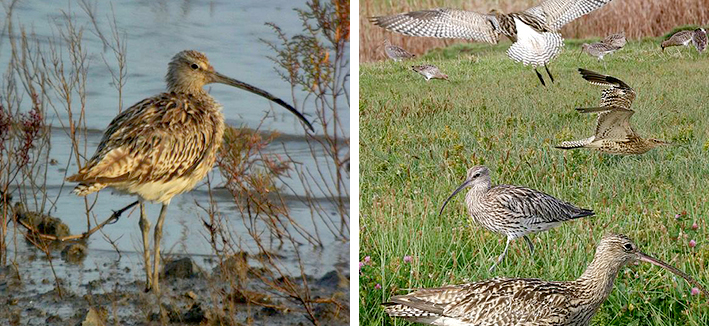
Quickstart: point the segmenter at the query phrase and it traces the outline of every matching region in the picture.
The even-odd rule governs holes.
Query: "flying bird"
[[[393,15],[370,17],[371,22],[388,30],[411,36],[464,39],[496,44],[503,35],[509,38],[513,43],[507,51],[508,56],[515,61],[532,66],[542,85],[546,85],[543,76],[538,72],[537,67],[543,66],[552,82],[555,80],[546,65],[559,54],[563,45],[563,38],[558,31],[566,24],[603,6],[613,0],[545,0],[538,5],[519,12],[505,14],[494,10],[487,14],[457,9],[441,8],[403,13]]]

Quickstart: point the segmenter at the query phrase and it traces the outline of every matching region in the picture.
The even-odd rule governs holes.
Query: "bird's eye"
[[[473,175],[473,178],[478,178],[480,175],[480,173],[477,173]]]
[[[633,248],[632,244],[628,243],[627,243],[623,245],[623,248],[627,251],[632,251],[633,249]]]
[[[192,65],[191,63],[191,67],[194,71],[195,70],[199,69],[199,65],[193,63]]]

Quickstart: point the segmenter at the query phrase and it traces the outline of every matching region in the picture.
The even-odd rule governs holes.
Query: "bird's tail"
[[[78,184],[73,190],[74,193],[78,196],[85,196],[92,193],[96,192],[106,187],[107,185],[99,183],[91,183],[89,184],[83,183]]]
[[[583,78],[592,84],[600,86],[617,86],[623,88],[631,88],[621,80],[612,76],[606,75],[601,74],[596,72],[581,68],[578,68],[578,70],[581,74]]]
[[[598,113],[608,111],[611,109],[608,107],[588,107],[586,108],[576,108],[577,112],[582,113]]]
[[[595,137],[594,138],[593,136],[588,138],[580,140],[572,141],[565,141],[555,147],[555,148],[562,149],[567,149],[565,150],[572,149],[581,148],[585,147],[593,141]]]
[[[586,217],[595,215],[595,213],[594,211],[589,209],[579,208],[579,212],[573,216],[572,215],[572,219],[574,219]]]

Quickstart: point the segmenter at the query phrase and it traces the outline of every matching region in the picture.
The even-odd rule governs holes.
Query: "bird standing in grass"
[[[168,205],[174,196],[191,190],[213,167],[224,132],[224,119],[221,107],[202,87],[208,84],[219,83],[242,89],[269,99],[292,112],[312,131],[312,126],[301,113],[282,100],[263,90],[223,75],[215,71],[204,54],[189,50],[177,53],[169,63],[166,77],[167,92],[140,101],[115,117],[108,126],[94,155],[77,173],[67,178],[68,181],[79,182],[74,191],[78,196],[84,196],[108,187],[122,193],[138,195],[140,199],[140,226],[142,234],[146,275],[146,290],[159,291],[158,278],[162,229]],[[151,272],[148,232],[151,225],[145,214],[144,201],[162,203],[160,214],[155,226],[153,264]]]
[[[618,49],[619,49],[623,48],[626,44],[627,43],[624,30],[622,32],[606,36],[601,42],[609,45]]]
[[[591,44],[585,43],[581,46],[581,51],[586,53],[597,58],[597,60],[602,61],[604,56],[612,53],[618,50],[619,48],[607,43],[601,42],[592,43]]]
[[[665,48],[675,46],[688,46],[693,43],[695,47],[699,52],[702,52],[706,46],[707,40],[706,33],[703,28],[699,28],[695,30],[684,30],[674,33],[670,38],[666,40],[661,43],[661,48],[663,52]]]
[[[384,49],[387,56],[395,61],[400,61],[410,59],[416,56],[396,45],[391,44],[391,43],[387,38],[384,42]]]
[[[439,216],[452,197],[465,188],[470,188],[465,198],[469,214],[474,222],[491,231],[502,234],[507,236],[507,241],[503,252],[490,269],[491,272],[506,256],[510,243],[514,240],[521,237],[525,240],[531,253],[535,252],[534,247],[527,234],[548,230],[565,221],[595,215],[592,210],[580,208],[542,192],[529,188],[510,185],[500,185],[492,186],[488,168],[484,166],[474,166],[468,170],[466,180],[446,200],[440,210]]]
[[[658,146],[670,144],[668,142],[651,138],[645,139],[641,137],[634,131],[629,122],[634,112],[630,108],[636,96],[635,91],[621,80],[611,76],[604,75],[588,70],[579,68],[582,77],[592,84],[607,87],[602,93],[600,106],[589,108],[576,108],[579,113],[598,113],[596,129],[594,135],[588,138],[576,141],[565,141],[555,147],[561,149],[589,148],[612,154],[642,154]]]
[[[664,268],[681,277],[698,288],[707,296],[707,291],[695,280],[681,271],[640,251],[632,240],[626,236],[618,234],[607,234],[598,244],[594,258],[583,274],[578,279],[571,281],[549,281],[537,279],[517,278],[498,278],[466,284],[421,289],[408,294],[391,297],[383,306],[389,316],[402,318],[412,322],[436,325],[493,325],[580,326],[587,325],[611,292],[613,288],[614,281],[622,267],[633,261],[642,261]]]
[[[448,75],[444,74],[440,71],[438,67],[431,65],[425,64],[427,65],[417,65],[411,66],[412,70],[420,74],[425,77],[426,81],[428,81],[431,79],[441,79],[448,80]]]
[[[704,28],[699,28],[694,31],[694,33],[692,39],[692,41],[695,47],[700,53],[704,51],[706,49],[707,45],[707,34]]]
[[[506,14],[495,11],[485,14],[463,10],[443,8],[410,12],[387,16],[370,17],[370,22],[389,30],[411,36],[443,38],[465,39],[496,44],[503,35],[509,38],[513,43],[507,51],[508,56],[513,60],[533,67],[542,85],[546,85],[542,76],[536,69],[543,65],[552,83],[554,79],[546,65],[559,54],[563,45],[563,39],[559,31],[564,25],[609,3],[612,0],[544,0],[539,5],[523,11]]]

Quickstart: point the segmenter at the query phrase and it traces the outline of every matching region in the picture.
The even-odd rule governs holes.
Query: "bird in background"
[[[527,234],[545,231],[557,226],[562,222],[570,220],[595,215],[592,210],[580,208],[537,190],[513,185],[492,185],[489,170],[486,166],[474,166],[468,170],[466,180],[446,199],[439,212],[440,216],[448,202],[459,192],[465,188],[469,188],[465,198],[466,205],[470,216],[475,223],[491,231],[505,235],[507,239],[503,252],[489,270],[492,271],[506,256],[510,243],[517,238],[524,238],[532,255],[535,249]]]
[[[574,141],[564,141],[555,148],[564,149],[589,148],[598,150],[605,153],[614,154],[642,154],[658,146],[671,144],[669,142],[652,138],[644,139],[635,132],[629,122],[635,111],[630,108],[636,96],[635,91],[620,79],[588,70],[579,68],[582,77],[591,84],[606,87],[602,92],[600,107],[582,108],[575,109],[581,113],[598,113],[596,128],[594,135],[585,139]]]
[[[666,40],[661,43],[661,48],[663,52],[665,48],[669,47],[678,46],[688,46],[692,43],[700,53],[706,48],[707,40],[706,31],[702,28],[698,28],[694,30],[685,30],[679,31],[675,33]]]
[[[394,45],[387,39],[384,40],[384,46],[385,54],[396,62],[413,58],[415,55],[410,53],[401,47]]]
[[[388,316],[402,318],[408,321],[433,325],[493,325],[582,326],[587,325],[611,292],[618,273],[627,264],[636,261],[646,262],[663,268],[683,278],[707,295],[707,291],[693,278],[672,266],[640,251],[631,239],[622,234],[607,234],[599,242],[593,259],[581,276],[574,281],[550,281],[528,278],[496,278],[472,283],[422,289],[403,295],[392,296],[383,306]]]
[[[261,89],[216,72],[203,53],[189,50],[177,53],[169,63],[166,77],[167,91],[139,102],[122,112],[110,122],[94,154],[77,173],[66,179],[72,182],[79,182],[73,192],[80,196],[85,196],[107,187],[124,194],[138,195],[140,204],[140,225],[144,250],[143,255],[146,272],[146,291],[152,290],[159,294],[160,243],[162,238],[162,229],[168,205],[173,197],[190,190],[211,171],[221,144],[225,128],[222,107],[203,88],[206,84],[219,83],[242,89],[266,98],[282,106],[294,114],[312,131],[312,126],[306,118],[288,103]],[[147,201],[161,204],[161,210],[155,226],[153,262],[151,267],[148,235],[150,223],[146,216],[144,204]]]
[[[594,43],[583,43],[581,49],[580,53],[585,52],[590,55],[597,58],[597,60],[602,61],[604,56],[612,53],[616,51],[620,48],[614,46],[608,43],[602,42],[598,42]]]
[[[620,49],[624,47],[627,43],[627,42],[624,31],[621,31],[621,32],[609,35],[604,38],[601,42],[609,45],[618,49]]]
[[[707,45],[707,34],[704,28],[697,28],[699,29],[695,29],[692,39],[692,41],[695,47],[700,53],[704,51],[706,49]]]
[[[442,8],[409,12],[386,16],[369,17],[371,22],[388,30],[411,36],[462,39],[497,44],[501,36],[507,36],[513,43],[507,51],[508,56],[516,62],[532,66],[542,85],[546,85],[544,79],[537,69],[543,65],[552,83],[554,78],[546,65],[562,51],[563,39],[559,31],[564,25],[605,5],[612,0],[545,0],[538,5],[519,12],[505,14],[495,10],[485,14],[465,10]]]
[[[441,79],[448,80],[448,75],[442,73],[439,68],[433,65],[425,64],[427,65],[417,65],[411,66],[412,70],[422,75],[428,81],[431,79]]]

